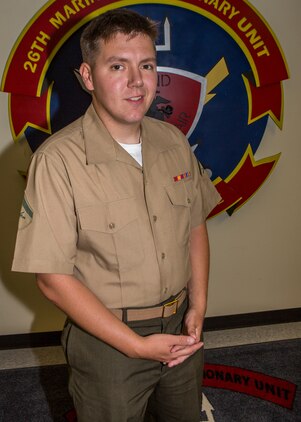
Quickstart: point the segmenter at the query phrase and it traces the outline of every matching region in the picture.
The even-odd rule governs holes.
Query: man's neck
[[[113,135],[111,132],[111,135],[114,139],[116,141],[123,144],[139,144],[141,141],[141,131],[140,126],[138,129],[131,133],[125,133],[124,131],[120,134]]]
[[[100,113],[94,105],[97,114],[114,140],[120,143],[127,144],[137,144],[141,142],[141,123],[139,122],[134,123],[130,124],[121,123],[119,124],[115,121],[113,121]]]

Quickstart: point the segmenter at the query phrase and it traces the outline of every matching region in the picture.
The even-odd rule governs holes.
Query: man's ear
[[[93,81],[91,69],[90,65],[84,62],[80,65],[79,72],[80,74],[84,85],[88,91],[92,91],[94,90],[94,86]]]

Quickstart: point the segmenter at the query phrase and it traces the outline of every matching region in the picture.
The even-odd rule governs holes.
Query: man
[[[81,39],[83,61],[80,72],[85,88],[91,92],[92,102],[85,115],[47,140],[33,156],[23,203],[12,270],[37,273],[37,283],[44,295],[68,315],[68,320],[63,332],[63,344],[70,369],[70,388],[79,422],[142,422],[149,412],[156,415],[158,421],[199,421],[202,362],[201,332],[206,306],[208,270],[208,243],[205,219],[220,197],[205,173],[200,170],[185,138],[175,127],[145,116],[155,96],[157,83],[155,43],[157,32],[155,23],[134,12],[119,9],[107,12],[93,20],[83,32]]]

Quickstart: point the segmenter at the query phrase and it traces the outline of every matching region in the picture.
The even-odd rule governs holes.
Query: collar
[[[93,105],[91,104],[87,110],[83,117],[82,123],[83,137],[84,139],[87,164],[95,164],[110,161],[116,160],[115,142],[106,128],[102,122],[99,118],[95,110]]]
[[[85,145],[87,164],[98,164],[117,160],[125,162],[132,165],[139,165],[112,137],[98,116],[92,103],[87,110],[83,117],[82,124],[83,136]],[[179,142],[172,134],[172,132],[164,130],[164,123],[152,118],[144,117],[141,124],[142,149],[143,155],[143,162],[147,161],[151,166],[157,159],[158,154],[168,149],[178,146]]]

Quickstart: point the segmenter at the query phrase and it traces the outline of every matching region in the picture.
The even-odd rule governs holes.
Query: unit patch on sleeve
[[[33,218],[33,211],[28,202],[27,198],[25,196],[22,203],[22,207],[20,213],[19,225],[19,229],[23,229],[24,228],[30,224]]]

